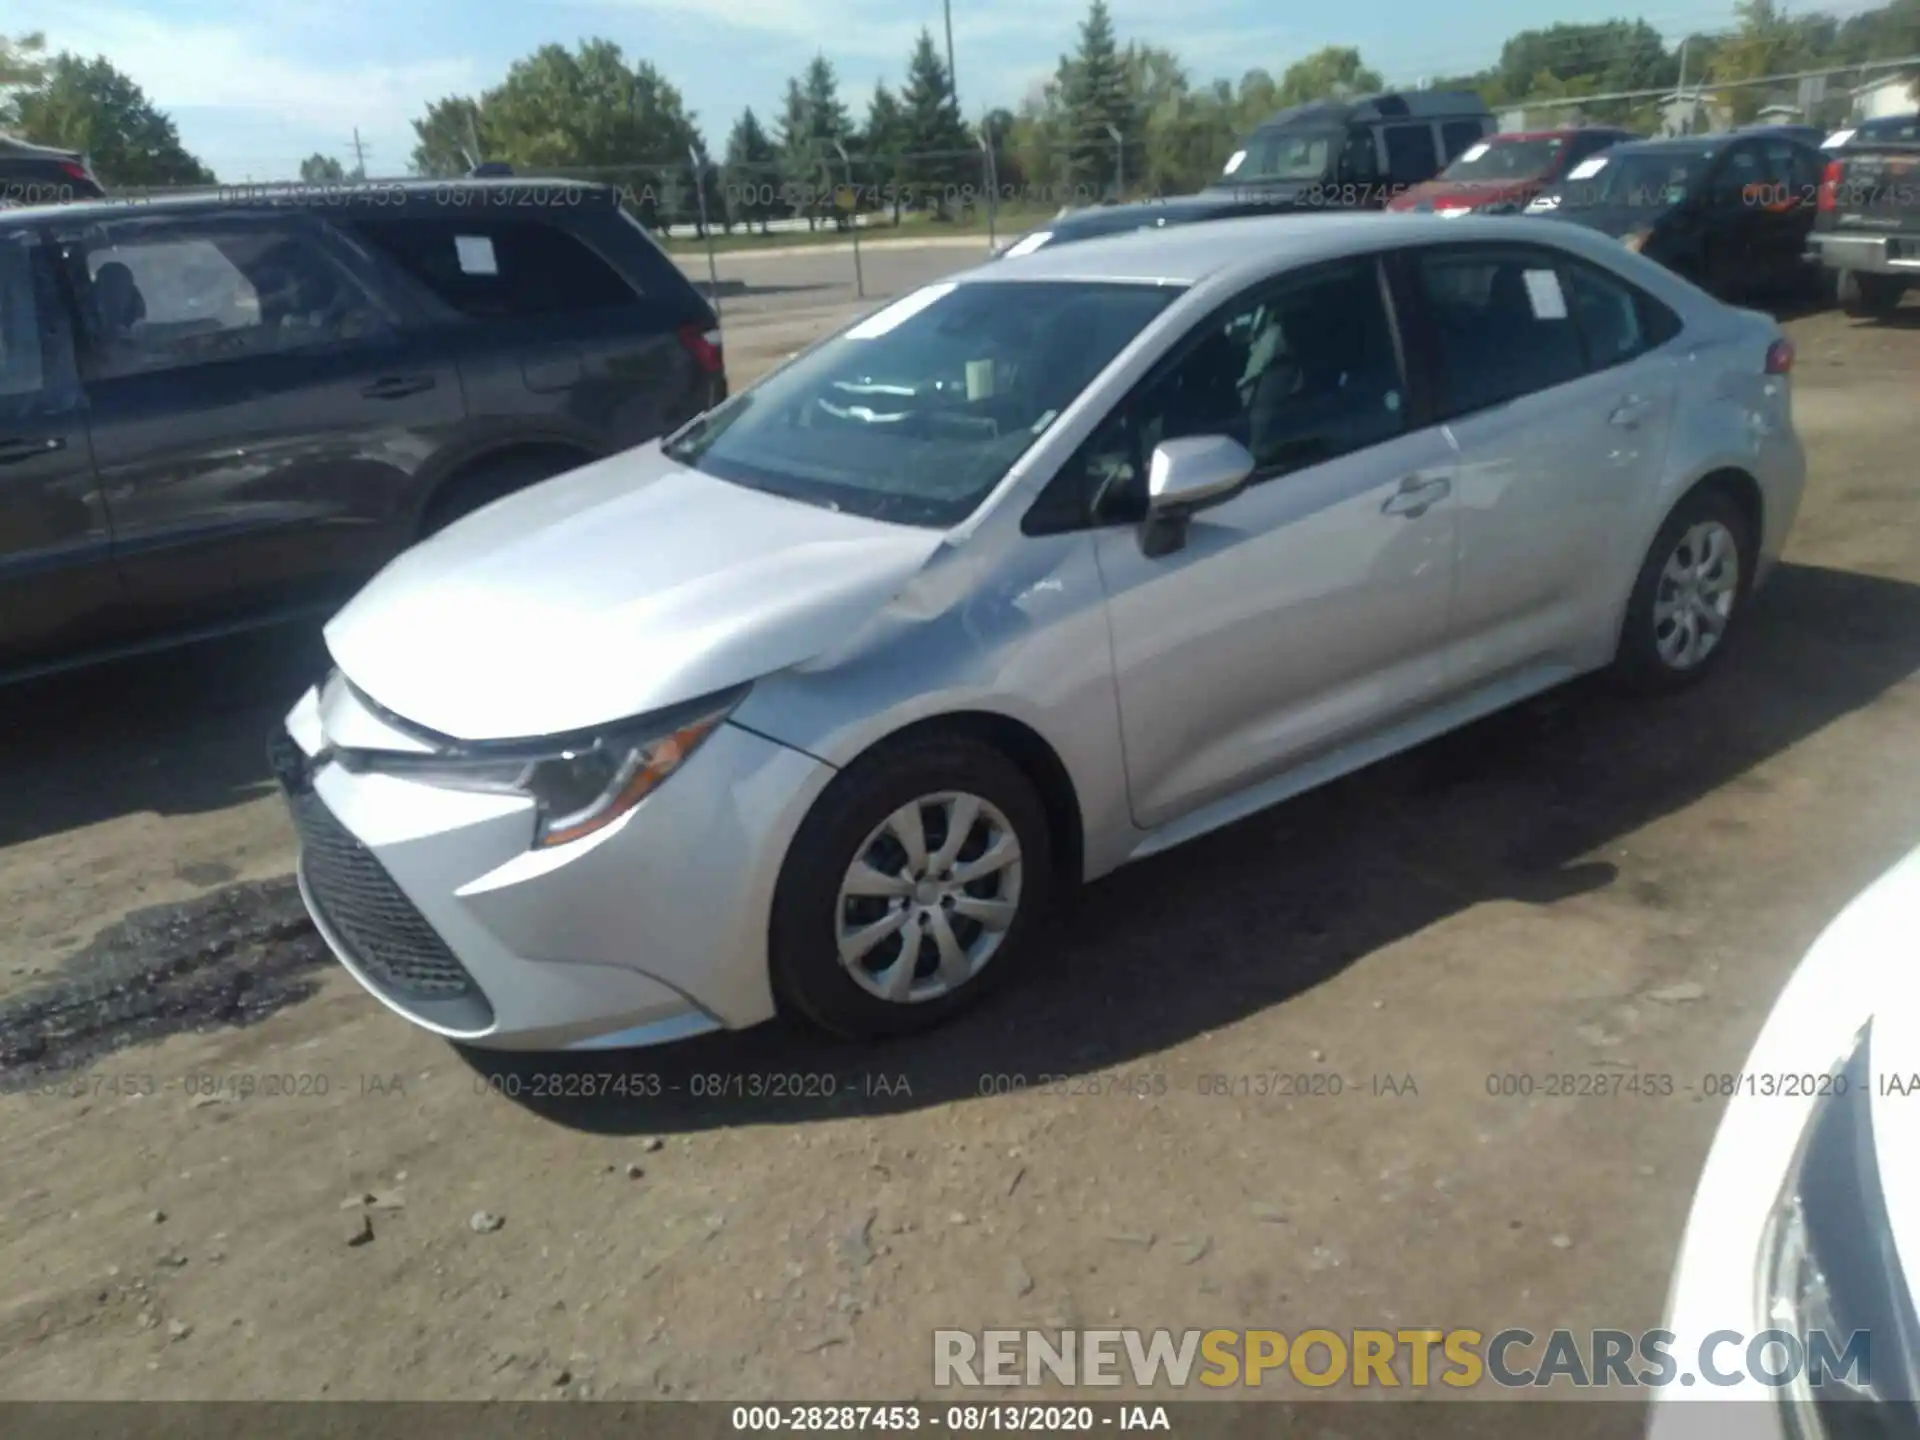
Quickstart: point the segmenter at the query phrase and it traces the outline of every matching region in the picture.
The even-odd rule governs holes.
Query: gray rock
[[[871,1263],[875,1255],[870,1240],[871,1230],[876,1218],[876,1212],[869,1210],[841,1236],[839,1247],[842,1256],[850,1264],[861,1269]]]
[[[1211,1237],[1205,1234],[1194,1237],[1177,1239],[1172,1242],[1183,1264],[1191,1265],[1196,1263],[1211,1251]]]
[[[1672,985],[1661,987],[1645,992],[1646,999],[1662,1003],[1684,1003],[1698,1001],[1705,998],[1706,992],[1703,986],[1695,982],[1682,982]]]
[[[167,1328],[170,1339],[177,1342],[186,1338],[192,1333],[192,1325],[180,1319],[176,1318],[168,1321]]]
[[[470,1229],[477,1233],[493,1233],[501,1229],[505,1223],[504,1218],[483,1209],[473,1213],[469,1221]]]
[[[1011,1287],[1016,1295],[1025,1296],[1032,1292],[1036,1283],[1022,1261],[1017,1256],[1010,1260],[1008,1268],[1008,1279]]]
[[[663,1149],[664,1141],[658,1136],[647,1138],[642,1144],[641,1149],[647,1153],[656,1153]]]

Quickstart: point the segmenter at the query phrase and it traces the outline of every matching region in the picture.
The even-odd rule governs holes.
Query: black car
[[[1008,244],[1001,255],[1023,254],[1040,248],[1134,230],[1244,216],[1308,210],[1380,209],[1398,194],[1429,179],[1499,126],[1479,95],[1465,91],[1410,91],[1311,103],[1280,112],[1256,128],[1240,144],[1215,181],[1197,195],[1071,210]]]
[[[1768,131],[1647,141],[1618,145],[1580,164],[1526,207],[1528,214],[1549,216],[1603,231],[1724,299],[1791,285],[1811,277],[1806,257],[1823,166],[1818,151],[1800,142]]]
[[[101,198],[105,192],[82,155],[76,152],[34,145],[0,134],[0,209],[31,205],[63,204],[75,201]]]
[[[88,203],[0,212],[0,678],[330,609],[404,547],[496,497],[677,428],[727,394],[716,313],[607,186],[519,179],[355,185],[331,192],[273,186],[150,203]]]

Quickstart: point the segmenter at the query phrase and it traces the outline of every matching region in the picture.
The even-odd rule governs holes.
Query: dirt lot
[[[1717,1114],[1700,1078],[1736,1065],[1784,976],[1828,917],[1920,835],[1920,485],[1913,462],[1920,330],[1911,307],[1898,325],[1860,328],[1829,314],[1794,323],[1811,490],[1790,554],[1722,676],[1670,704],[1627,704],[1586,685],[1548,698],[1102,882],[1063,921],[1044,969],[945,1033],[881,1051],[832,1047],[779,1027],[611,1061],[656,1098],[540,1098],[541,1065],[488,1077],[378,1007],[321,960],[284,889],[291,840],[265,776],[261,736],[322,662],[311,641],[265,638],[0,695],[6,803],[0,818],[0,1007],[64,995],[77,1044],[158,1003],[159,1028],[193,1017],[265,1017],[144,1042],[101,1058],[82,1081],[0,1097],[0,1394],[12,1397],[904,1397],[930,1393],[931,1330],[985,1324],[1644,1326],[1656,1323],[1688,1195]],[[1675,1094],[1564,1101],[1489,1096],[1488,1076],[1600,1068],[1674,1075]],[[750,345],[731,342],[736,376],[803,342],[804,316]],[[1288,1100],[1256,1094],[1270,1073],[1340,1076],[1343,1094]],[[752,1098],[770,1075],[831,1077],[832,1098]],[[127,911],[168,905],[125,932]]]

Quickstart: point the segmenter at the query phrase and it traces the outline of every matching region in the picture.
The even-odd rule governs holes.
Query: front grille
[[[480,999],[471,976],[370,851],[355,839],[311,789],[289,789],[288,799],[301,843],[301,869],[314,908],[368,978],[398,1001],[443,1002]]]

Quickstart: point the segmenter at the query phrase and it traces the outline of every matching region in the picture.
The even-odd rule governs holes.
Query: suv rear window
[[[446,304],[465,315],[478,318],[525,317],[593,311],[633,305],[640,298],[635,288],[587,244],[560,226],[518,217],[497,217],[480,213],[453,213],[441,215],[356,218],[346,224],[353,233],[394,262]]]

